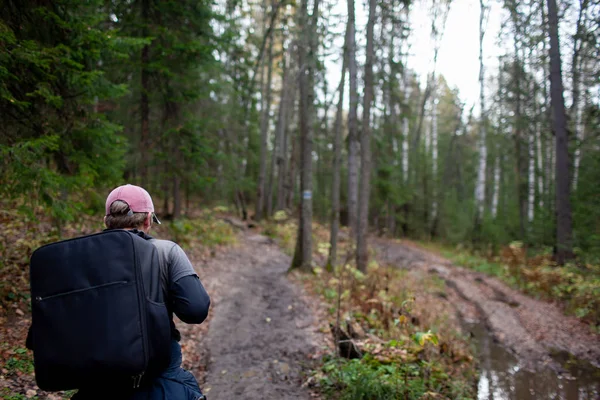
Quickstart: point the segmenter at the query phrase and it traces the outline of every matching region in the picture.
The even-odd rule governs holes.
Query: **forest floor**
[[[496,340],[516,354],[523,366],[534,370],[542,366],[560,370],[560,362],[555,361],[559,355],[568,353],[582,360],[586,360],[596,366],[600,366],[600,335],[592,333],[589,326],[573,316],[565,315],[559,305],[535,299],[509,287],[498,279],[481,273],[456,266],[449,261],[408,241],[378,238],[372,240],[371,244],[381,261],[387,264],[419,273],[436,274],[444,280],[450,290],[447,295],[459,315],[467,322],[483,322]]]

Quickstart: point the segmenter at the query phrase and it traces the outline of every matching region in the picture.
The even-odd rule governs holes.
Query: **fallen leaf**
[[[287,375],[290,371],[290,367],[289,364],[285,363],[281,363],[280,365],[280,369],[282,373]]]

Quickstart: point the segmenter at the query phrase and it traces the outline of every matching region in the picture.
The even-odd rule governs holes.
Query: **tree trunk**
[[[262,111],[261,130],[260,155],[259,166],[259,176],[256,205],[255,218],[258,221],[262,219],[265,209],[265,198],[268,194],[266,190],[267,141],[268,142],[270,115],[271,95],[272,75],[272,61],[273,35],[269,39],[267,62],[267,81],[265,89],[266,94],[265,98],[264,107]]]
[[[543,173],[544,169],[543,162],[543,147],[542,136],[539,121],[536,125],[536,132],[537,154],[538,182],[538,191],[539,195],[538,204],[540,209],[543,209],[544,205],[544,194],[545,193],[544,186],[544,180]]]
[[[528,156],[529,160],[528,167],[528,208],[527,215],[529,223],[533,222],[535,214],[535,183],[536,185],[535,177],[535,135],[533,132],[529,132],[528,143]]]
[[[361,140],[361,174],[359,196],[357,243],[357,268],[361,271],[366,272],[368,263],[368,242],[367,238],[368,234],[369,208],[371,161],[370,141],[371,137],[371,107],[374,95],[373,69],[374,53],[374,30],[376,6],[376,0],[369,0],[369,15],[367,25],[367,36],[365,70],[365,78],[362,125]]]
[[[543,114],[542,114],[537,100],[539,87],[536,82],[534,82],[533,95],[534,102],[533,100],[535,120],[534,124],[535,134],[535,147],[534,151],[537,164],[537,178],[538,200],[538,206],[540,210],[543,210],[544,202],[544,179],[543,174],[544,168],[543,164],[542,135],[542,122]]]
[[[412,148],[413,148],[414,161],[412,175],[415,181],[418,180],[418,171],[419,153],[421,134],[423,127],[423,123],[426,118],[426,105],[431,93],[431,78],[429,77],[427,81],[427,84],[421,100],[421,104],[418,116],[417,124],[415,128],[415,132],[413,136]]]
[[[572,74],[572,92],[573,101],[570,114],[575,116],[575,129],[576,143],[573,162],[573,178],[572,182],[573,188],[573,192],[577,190],[579,168],[581,157],[581,146],[584,136],[584,129],[583,112],[585,108],[585,101],[582,101],[582,91],[585,92],[584,87],[582,83],[584,80],[582,76],[584,70],[582,66],[584,63],[581,58],[581,52],[583,48],[586,12],[589,5],[589,0],[581,0],[577,24],[576,34],[573,39]]]
[[[283,180],[279,178],[284,175],[285,151],[285,142],[284,138],[286,126],[288,102],[289,82],[289,75],[286,54],[282,54],[282,66],[281,91],[278,115],[275,132],[275,141],[272,154],[271,169],[269,176],[267,195],[267,214],[272,216],[273,208],[273,183],[275,170],[277,170],[278,181],[277,194],[278,205],[282,195],[282,187],[278,186],[283,184]]]
[[[356,238],[357,228],[358,198],[359,159],[358,124],[357,110],[359,101],[358,92],[358,79],[356,55],[355,22],[355,7],[354,0],[347,0],[348,14],[347,40],[348,56],[349,90],[348,134],[349,149],[348,152],[348,223],[351,233],[351,238]]]
[[[575,121],[576,145],[574,154],[573,169],[573,191],[577,191],[578,182],[578,178],[579,168],[581,160],[581,148],[585,135],[585,125],[583,119],[583,111],[585,107],[585,102],[582,102],[579,98],[577,108],[576,106]]]
[[[515,56],[514,65],[515,94],[514,127],[514,139],[516,162],[516,182],[519,213],[519,227],[521,240],[525,240],[526,236],[527,202],[527,186],[524,177],[527,173],[523,159],[522,130],[523,120],[522,111],[521,74],[521,60],[519,54],[519,43],[515,38],[514,45],[514,52]],[[515,26],[517,30],[517,23],[515,18]]]
[[[163,167],[163,176],[162,181],[161,188],[163,195],[163,204],[162,215],[166,217],[169,213],[169,178],[168,180],[169,172],[169,166],[167,161],[165,160]]]
[[[410,82],[409,77],[408,62],[410,46],[408,46],[403,64],[402,75],[404,102],[402,112],[403,117],[402,124],[402,164],[403,182],[406,186],[408,182],[409,174],[409,122],[408,115],[410,95]],[[405,6],[406,21],[408,21],[410,16],[410,7]]]
[[[486,133],[487,119],[485,104],[485,81],[483,57],[483,43],[485,32],[484,23],[486,8],[484,4],[484,0],[480,0],[479,36],[479,63],[480,69],[479,73],[480,95],[480,111],[481,115],[479,127],[479,162],[475,195],[476,203],[476,226],[480,225],[484,216],[485,208],[485,194],[486,180],[487,158]]]
[[[180,182],[181,180],[179,175],[176,172],[173,178],[173,219],[178,219],[181,217],[182,205],[181,197]]]
[[[402,134],[403,138],[402,145],[402,160],[403,182],[405,185],[408,183],[409,171],[409,126],[408,113],[406,110],[408,107],[409,98],[407,73],[405,64],[404,78],[403,76],[404,86],[404,104],[405,110],[403,110]]]
[[[501,158],[499,154],[497,154],[496,157],[494,169],[494,187],[492,199],[492,217],[496,220],[497,215],[499,200],[500,191],[501,171],[501,167],[500,162]]]
[[[559,43],[558,20],[556,0],[547,0],[550,43],[550,65],[551,103],[552,101],[554,131],[556,138],[556,209],[557,213],[556,236],[556,254],[557,262],[561,265],[573,256],[572,245],[572,222],[570,198],[570,185],[568,141],[561,69],[561,60]]]
[[[339,97],[334,125],[334,138],[333,151],[334,155],[333,164],[332,189],[331,226],[329,255],[327,265],[328,269],[332,270],[337,261],[337,243],[340,219],[340,180],[342,136],[342,120],[344,96],[347,61],[347,53],[346,46],[344,46],[344,51],[342,67],[342,73],[338,89]]]
[[[149,100],[148,96],[149,90],[149,73],[148,69],[149,61],[149,45],[143,45],[141,52],[141,94],[140,103],[141,125],[141,132],[139,150],[141,157],[140,174],[142,187],[146,187],[148,183],[148,149],[150,132],[149,125]],[[141,4],[142,10],[142,16],[144,27],[144,36],[148,36],[147,28],[149,11],[149,0],[142,0]]]
[[[297,173],[296,169],[298,157],[298,143],[300,139],[299,135],[297,133],[297,125],[299,125],[299,117],[298,119],[298,123],[295,124],[293,131],[289,134],[291,142],[291,150],[289,170],[288,179],[288,184],[286,188],[286,208],[292,210],[293,206],[295,191],[297,180]],[[292,104],[292,112],[296,112],[296,100],[295,98]],[[299,95],[299,87],[294,88],[294,95],[297,96]],[[298,79],[298,81],[300,77],[300,73]]]
[[[314,114],[314,75],[317,44],[316,43],[316,25],[318,17],[318,0],[315,0],[313,9],[312,22],[308,20],[308,0],[302,2],[301,18],[302,38],[303,44],[299,52],[299,63],[301,71],[299,82],[300,86],[300,115],[301,157],[301,206],[299,226],[296,247],[291,267],[299,267],[310,270],[312,266],[312,142]]]
[[[431,129],[432,131],[431,102],[427,102],[425,108],[425,114],[424,118],[425,126],[424,142],[425,150],[425,160],[427,160],[429,156],[431,147]],[[434,89],[432,87],[431,91],[432,95],[432,102],[435,100],[433,96]]]
[[[432,114],[431,116],[432,120],[431,135],[432,157],[432,193],[431,222],[431,232],[434,233],[434,228],[437,224],[437,215],[438,209],[437,192],[438,178],[437,180],[438,170],[438,120],[437,97],[437,85],[436,83],[433,89],[432,104]]]
[[[287,166],[288,142],[291,140],[287,138],[291,137],[290,127],[290,123],[293,118],[298,90],[297,87],[297,76],[292,67],[293,59],[292,55],[294,47],[290,44],[290,61],[287,94],[288,99],[286,108],[285,123],[282,132],[282,141],[280,153],[281,157],[281,161],[278,167],[277,210],[281,210],[287,207],[291,209],[291,204],[287,203],[287,196],[290,191],[288,187],[286,190],[285,180],[288,167]],[[295,151],[294,139],[292,135],[291,139],[292,145],[292,158]],[[293,170],[293,163],[290,159],[289,170]],[[293,183],[291,177],[288,182]]]

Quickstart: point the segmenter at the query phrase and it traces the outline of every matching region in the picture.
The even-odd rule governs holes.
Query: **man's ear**
[[[106,216],[103,217],[103,222],[106,227],[108,228],[108,226],[106,224]]]
[[[149,212],[144,222],[144,227],[147,229],[151,227],[152,223],[152,214],[153,213]]]

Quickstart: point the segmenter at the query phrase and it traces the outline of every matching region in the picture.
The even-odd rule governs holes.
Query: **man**
[[[209,297],[184,251],[173,241],[153,239],[149,235],[153,222],[161,224],[155,214],[152,199],[146,190],[141,187],[127,184],[114,189],[109,195],[106,201],[106,213],[104,219],[107,229],[122,229],[129,230],[152,242],[158,251],[161,274],[161,282],[169,315],[173,341],[171,345],[171,364],[154,382],[147,382],[139,389],[130,393],[114,393],[110,388],[110,381],[105,388],[83,388],[72,398],[77,400],[102,398],[163,399],[188,399],[193,400],[204,399],[197,382],[191,373],[181,368],[182,357],[179,342],[181,337],[173,321],[173,314],[187,324],[200,324],[206,319],[210,304]]]

